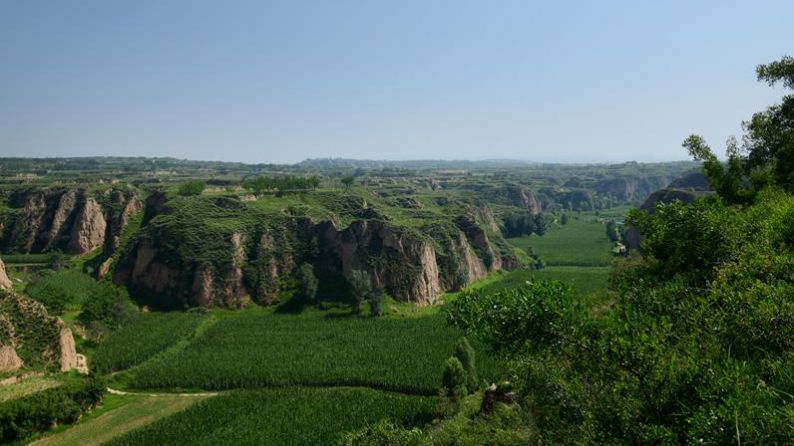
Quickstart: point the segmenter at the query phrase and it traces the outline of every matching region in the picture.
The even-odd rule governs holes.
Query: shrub
[[[77,319],[84,325],[97,329],[116,329],[133,320],[138,316],[138,308],[132,301],[124,288],[116,286],[109,282],[100,282],[90,293],[87,297],[81,313]]]
[[[456,400],[458,400],[468,394],[468,390],[467,383],[468,379],[467,374],[460,360],[454,356],[447,359],[444,364],[442,376],[443,390],[445,391],[446,395]]]
[[[337,446],[433,446],[432,438],[420,429],[416,428],[408,429],[396,425],[388,420],[382,420],[379,422],[356,431],[349,432],[341,436],[336,443]]]
[[[190,181],[180,185],[177,192],[181,196],[197,196],[202,194],[205,188],[205,183],[202,181]]]
[[[312,265],[308,263],[303,263],[299,269],[297,275],[299,293],[306,303],[314,302],[319,285],[319,281],[315,275]]]
[[[382,316],[384,313],[384,307],[385,293],[382,288],[378,287],[372,291],[369,301],[371,314],[374,316]]]
[[[467,376],[467,385],[468,393],[473,393],[479,388],[479,380],[476,369],[475,352],[471,345],[465,337],[459,338],[459,340],[455,350],[455,356],[462,364]]]
[[[104,383],[100,380],[93,378],[81,378],[71,380],[63,385],[45,390],[0,404],[0,442],[4,443],[18,442],[36,433],[48,430],[55,424],[72,423],[78,420],[81,414],[101,401],[105,391]]]
[[[366,299],[371,293],[372,289],[369,274],[365,271],[355,270],[351,272],[348,282],[350,289],[351,307],[354,313],[358,314],[361,313],[363,304]]]

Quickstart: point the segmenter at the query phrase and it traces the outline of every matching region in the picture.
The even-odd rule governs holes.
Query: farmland
[[[400,424],[424,424],[439,415],[436,398],[404,395],[362,388],[284,388],[236,391],[200,402],[181,412],[113,440],[107,445],[120,446],[149,444],[162,446],[179,445],[225,445],[232,444],[285,445],[331,445],[340,433],[364,426],[384,418],[389,418]]]
[[[147,313],[142,315],[134,322],[114,332],[102,342],[101,347],[93,358],[94,367],[101,372],[112,372],[125,369],[143,362],[158,353],[193,335],[199,325],[206,317],[193,313]]]
[[[131,372],[129,387],[141,389],[169,389],[176,388],[218,390],[298,385],[307,386],[363,386],[415,394],[434,395],[440,386],[440,369],[443,361],[453,353],[455,344],[462,334],[447,325],[441,313],[411,319],[359,317],[344,313],[307,311],[299,315],[286,315],[260,310],[250,310],[223,316],[182,349],[175,349],[144,364]],[[477,357],[483,378],[497,379],[495,365],[484,352]]]

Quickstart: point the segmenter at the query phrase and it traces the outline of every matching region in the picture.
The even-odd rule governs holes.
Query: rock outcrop
[[[59,342],[60,356],[59,360],[61,372],[67,372],[73,370],[77,370],[79,373],[88,374],[87,361],[85,356],[76,352],[75,348],[75,344],[72,332],[69,328],[64,326],[61,329],[59,333]]]
[[[125,189],[109,189],[103,192],[88,191],[83,189],[43,188],[17,189],[10,195],[9,204],[15,211],[4,215],[0,221],[0,227],[6,227],[7,231],[0,231],[0,247],[5,251],[17,253],[40,253],[58,250],[75,254],[81,254],[103,248],[108,254],[118,247],[119,236],[132,217],[141,210],[143,206],[134,189],[129,187]]]
[[[6,272],[5,265],[0,258],[0,290],[10,289],[13,286]]]
[[[83,204],[81,209],[77,216],[71,233],[71,237],[68,247],[68,251],[73,254],[81,254],[90,252],[104,245],[107,224],[102,209],[93,197],[88,197]]]
[[[23,362],[17,353],[14,347],[6,345],[7,346],[0,346],[0,372],[4,372],[15,371],[19,369],[23,366]]]

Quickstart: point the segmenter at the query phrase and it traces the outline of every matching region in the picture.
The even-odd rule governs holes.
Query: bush
[[[88,295],[78,319],[85,326],[101,330],[108,329],[112,330],[118,328],[138,317],[138,308],[132,301],[124,288],[116,286],[109,282],[100,282]]]
[[[373,425],[368,426],[360,430],[347,433],[341,436],[336,443],[337,446],[432,446],[433,443],[429,435],[428,435],[418,428],[408,429],[398,426],[387,420],[383,420]]]
[[[36,433],[46,431],[56,424],[73,423],[77,421],[82,413],[91,408],[101,401],[105,391],[104,383],[100,380],[93,378],[80,378],[71,380],[61,386],[45,390],[26,396],[8,401],[0,404],[0,442],[7,443],[20,441]]]
[[[319,281],[314,273],[313,266],[308,263],[303,263],[299,269],[297,274],[298,286],[300,297],[307,303],[314,303],[319,284]]]
[[[372,291],[369,301],[370,305],[370,310],[372,315],[378,317],[384,315],[384,307],[385,293],[382,288],[377,288]]]
[[[468,390],[467,383],[468,379],[467,374],[460,360],[454,356],[447,359],[444,364],[442,376],[443,390],[445,391],[446,395],[456,400],[458,400],[468,394]]]
[[[184,183],[179,186],[177,193],[181,196],[197,196],[202,194],[205,188],[205,183],[201,181],[189,181],[191,182]]]
[[[363,304],[367,297],[371,294],[372,288],[369,275],[366,271],[355,270],[351,272],[348,282],[350,289],[351,307],[354,313],[358,314],[361,313]]]
[[[479,380],[476,369],[475,352],[471,345],[465,337],[459,339],[457,346],[456,344],[455,356],[462,364],[467,376],[467,385],[468,393],[473,393],[479,388]]]

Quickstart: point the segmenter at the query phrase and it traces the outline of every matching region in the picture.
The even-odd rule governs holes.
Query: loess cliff
[[[83,189],[44,188],[27,188],[14,191],[8,201],[11,211],[3,215],[0,224],[2,235],[0,246],[4,252],[23,253],[38,253],[58,250],[70,254],[83,254],[103,248],[110,250],[117,244],[119,235],[131,216],[141,209],[142,205],[136,192],[132,188],[118,189],[108,189],[104,191],[90,191]]]
[[[492,214],[486,207],[472,207],[447,219],[432,219],[425,223],[396,222],[386,213],[362,199],[347,198],[327,207],[327,214],[311,216],[286,209],[264,211],[255,204],[228,197],[178,197],[168,200],[161,194],[153,194],[147,201],[143,226],[135,239],[122,249],[114,276],[115,283],[128,285],[136,294],[148,296],[149,303],[178,308],[198,306],[236,308],[253,301],[260,304],[273,303],[290,285],[295,269],[303,263],[311,263],[327,293],[344,293],[345,279],[354,270],[366,270],[373,285],[382,287],[397,299],[424,304],[434,303],[444,291],[458,289],[494,270],[517,267],[517,260],[498,233]]]

